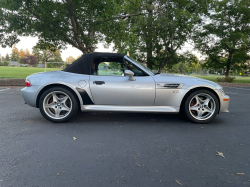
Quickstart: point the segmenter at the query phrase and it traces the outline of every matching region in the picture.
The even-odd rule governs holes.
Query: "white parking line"
[[[11,88],[7,88],[0,90],[0,92],[3,91],[10,89]]]
[[[241,88],[231,87],[226,87],[229,88],[238,89],[250,91],[250,89]]]

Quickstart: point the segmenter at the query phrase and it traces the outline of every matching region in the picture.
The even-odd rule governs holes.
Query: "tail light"
[[[31,82],[30,81],[26,79],[26,87],[30,87],[31,86]]]

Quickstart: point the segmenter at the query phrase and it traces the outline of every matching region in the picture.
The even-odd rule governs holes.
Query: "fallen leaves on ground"
[[[134,163],[137,165],[141,167],[142,166],[138,163]]]
[[[182,185],[178,180],[174,180],[177,181],[175,182],[182,186]]]
[[[244,175],[244,173],[237,173],[237,175]]]
[[[218,152],[218,150],[216,156],[220,156],[224,158],[225,158],[225,157],[222,152]]]
[[[78,138],[74,137],[73,136],[73,140],[76,140]]]
[[[12,169],[18,167],[18,165],[16,165],[10,168],[8,169]]]

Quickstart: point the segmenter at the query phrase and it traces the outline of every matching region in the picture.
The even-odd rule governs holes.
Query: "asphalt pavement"
[[[74,120],[67,123],[55,124],[45,120],[38,109],[25,105],[20,94],[21,87],[15,88],[0,88],[0,187],[89,187],[109,187],[113,186],[142,187],[176,187],[180,186],[199,187],[233,187],[250,186],[250,88],[224,88],[225,92],[231,97],[229,113],[220,113],[210,124],[196,124],[185,121],[179,115],[169,114],[160,114],[105,112],[79,113]]]

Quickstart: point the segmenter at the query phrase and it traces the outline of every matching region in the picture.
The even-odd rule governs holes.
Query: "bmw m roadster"
[[[26,104],[39,108],[42,115],[48,120],[52,122],[65,122],[69,120],[80,110],[83,112],[88,111],[111,111],[134,112],[148,112],[177,113],[181,112],[189,121],[197,123],[207,123],[214,119],[219,112],[228,112],[229,98],[224,92],[221,86],[216,83],[207,80],[186,76],[166,74],[155,74],[143,64],[138,62],[130,57],[122,54],[110,53],[90,53],[83,55],[69,66],[61,71],[47,72],[32,74],[26,78],[26,87],[22,89],[22,96]]]

